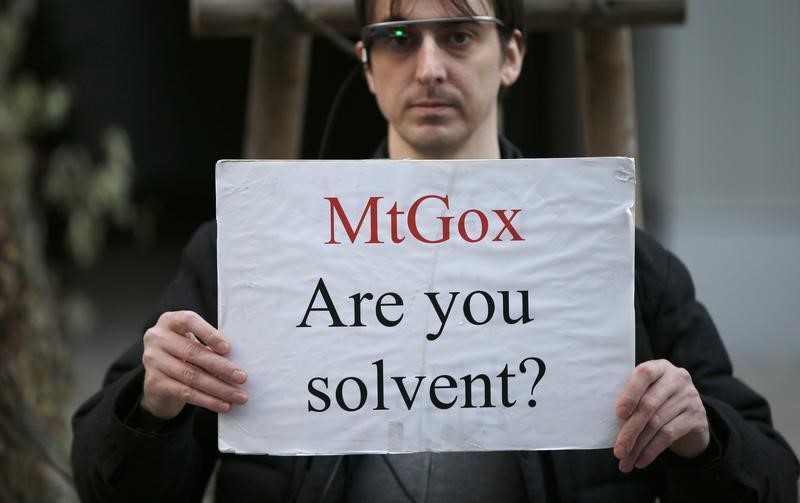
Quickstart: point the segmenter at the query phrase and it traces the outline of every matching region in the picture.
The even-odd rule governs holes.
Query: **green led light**
[[[404,29],[400,28],[396,28],[394,32],[394,36],[400,37],[405,35],[405,33]]]

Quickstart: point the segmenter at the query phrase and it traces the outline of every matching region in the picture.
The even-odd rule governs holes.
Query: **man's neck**
[[[455,147],[449,147],[438,149],[423,149],[417,148],[404,141],[390,126],[388,137],[388,153],[390,159],[500,159],[501,155],[496,129],[489,134],[477,134],[462,144]]]

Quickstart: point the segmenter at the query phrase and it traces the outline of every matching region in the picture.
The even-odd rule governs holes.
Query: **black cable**
[[[424,502],[427,502],[430,489],[431,477],[432,472],[432,468],[434,461],[434,457],[431,455],[429,455],[427,468],[427,472],[424,497]]]
[[[318,152],[318,159],[324,159],[327,149],[332,126],[338,110],[339,105],[345,92],[350,86],[353,80],[362,70],[362,64],[358,63],[349,73],[340,85],[336,95],[332,103],[326,120],[320,145]]]
[[[297,16],[302,20],[306,27],[316,34],[327,40],[338,49],[349,56],[357,59],[353,43],[325,22],[311,15],[295,3],[295,0],[283,0],[285,4]],[[330,130],[334,121],[339,104],[344,93],[351,83],[355,76],[362,67],[361,62],[354,68],[353,68],[342,83],[339,88],[329,111],[324,128],[319,150],[318,151],[318,159],[324,159],[330,135]]]
[[[330,491],[334,481],[340,469],[343,460],[343,456],[340,456],[337,460],[335,464],[334,468],[325,485],[321,496],[319,500],[320,503],[324,502],[325,499]]]
[[[400,488],[408,500],[412,503],[416,503],[416,501],[410,493],[400,478],[398,474],[391,463],[388,459],[387,455],[383,454],[381,457],[391,473]]]
[[[307,28],[326,39],[333,45],[350,57],[357,58],[352,42],[342,35],[327,23],[311,15],[295,3],[295,0],[284,0],[285,4],[304,22]]]
[[[302,468],[298,470],[296,468],[295,472],[299,471],[302,472],[298,475],[296,472],[294,475],[294,482],[295,486],[292,492],[292,494],[289,500],[292,503],[297,503],[299,496],[307,475],[310,469],[312,461],[312,457],[307,457],[304,464]]]

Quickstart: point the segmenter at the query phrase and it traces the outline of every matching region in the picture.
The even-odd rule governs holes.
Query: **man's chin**
[[[425,125],[416,127],[406,135],[402,135],[406,143],[418,152],[427,154],[435,157],[439,157],[439,153],[451,152],[457,150],[463,142],[462,136],[449,128],[436,125]]]

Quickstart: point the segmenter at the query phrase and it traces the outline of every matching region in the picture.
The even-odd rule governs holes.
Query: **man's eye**
[[[409,35],[405,32],[401,33],[393,33],[388,36],[388,39],[391,45],[402,47],[409,45],[411,41]]]
[[[471,34],[467,32],[453,32],[450,37],[450,41],[455,45],[465,45],[471,42],[473,38]]]
[[[413,44],[415,39],[415,35],[413,31],[406,27],[393,27],[386,34],[386,38],[390,47],[401,47],[399,48],[407,47]]]

